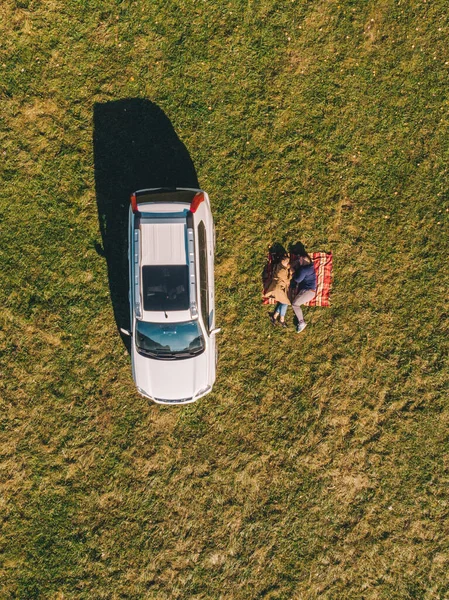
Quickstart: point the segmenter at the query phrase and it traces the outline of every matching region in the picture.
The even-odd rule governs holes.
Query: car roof
[[[146,268],[185,266],[187,268],[192,259],[189,255],[189,249],[187,217],[188,210],[185,205],[173,204],[169,206],[158,203],[149,206],[144,204],[141,208],[152,212],[142,212],[139,221],[140,241],[140,271],[139,275],[140,285],[140,293],[144,293],[143,270]],[[191,306],[187,309],[176,310],[171,307],[166,310],[143,310],[141,320],[152,322],[178,322],[191,320],[197,313],[192,313]],[[187,285],[187,289],[177,291],[180,297],[190,297],[192,287],[189,276],[183,287]],[[174,212],[168,212],[166,208],[170,208]],[[158,290],[153,290],[155,294]]]

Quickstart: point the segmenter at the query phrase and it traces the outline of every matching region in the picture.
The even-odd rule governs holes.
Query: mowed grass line
[[[1,515],[1,598],[288,599],[292,598],[443,599],[449,595],[447,473],[448,328],[447,324],[448,250],[448,18],[444,2],[237,2],[49,2],[7,0],[0,6],[2,127],[2,244]],[[216,298],[220,340],[219,376],[212,395],[182,410],[153,406],[135,393],[127,354],[116,331],[105,260],[96,250],[101,240],[95,193],[93,141],[93,105],[125,98],[147,98],[162,108],[193,159],[200,183],[211,196],[217,231]],[[331,309],[305,309],[308,327],[302,335],[272,329],[260,300],[260,276],[269,243],[303,241],[309,249],[334,252],[334,285]]]

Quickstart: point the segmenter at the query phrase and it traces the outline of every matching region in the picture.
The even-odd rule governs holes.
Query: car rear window
[[[187,310],[189,306],[188,282],[188,265],[150,266],[142,266],[143,294],[144,311],[158,311]]]

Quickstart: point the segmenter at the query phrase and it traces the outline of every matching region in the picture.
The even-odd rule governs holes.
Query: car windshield
[[[187,265],[149,266],[142,266],[143,292],[144,311],[158,311],[187,310],[189,307],[189,301],[188,286],[189,278]]]
[[[136,322],[136,343],[139,353],[156,358],[166,359],[179,358],[186,358],[197,355],[203,352],[205,348],[204,339],[198,321],[174,323],[167,324],[165,323],[154,323],[139,321]]]

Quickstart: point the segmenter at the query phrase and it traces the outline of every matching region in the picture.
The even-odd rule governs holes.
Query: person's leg
[[[280,312],[281,303],[278,302],[275,307],[274,312],[275,313],[270,314],[270,318],[273,324],[276,324],[276,321],[279,316]]]
[[[281,324],[284,324],[285,320],[285,316],[287,311],[288,305],[289,304],[285,304],[279,303],[279,309],[278,307],[280,317],[279,319]]]
[[[292,303],[292,307],[296,316],[298,320],[298,325],[297,330],[298,332],[303,330],[305,326],[305,323],[302,310],[300,307],[303,304],[311,300],[315,297],[316,293],[314,290],[304,290],[299,292]]]

